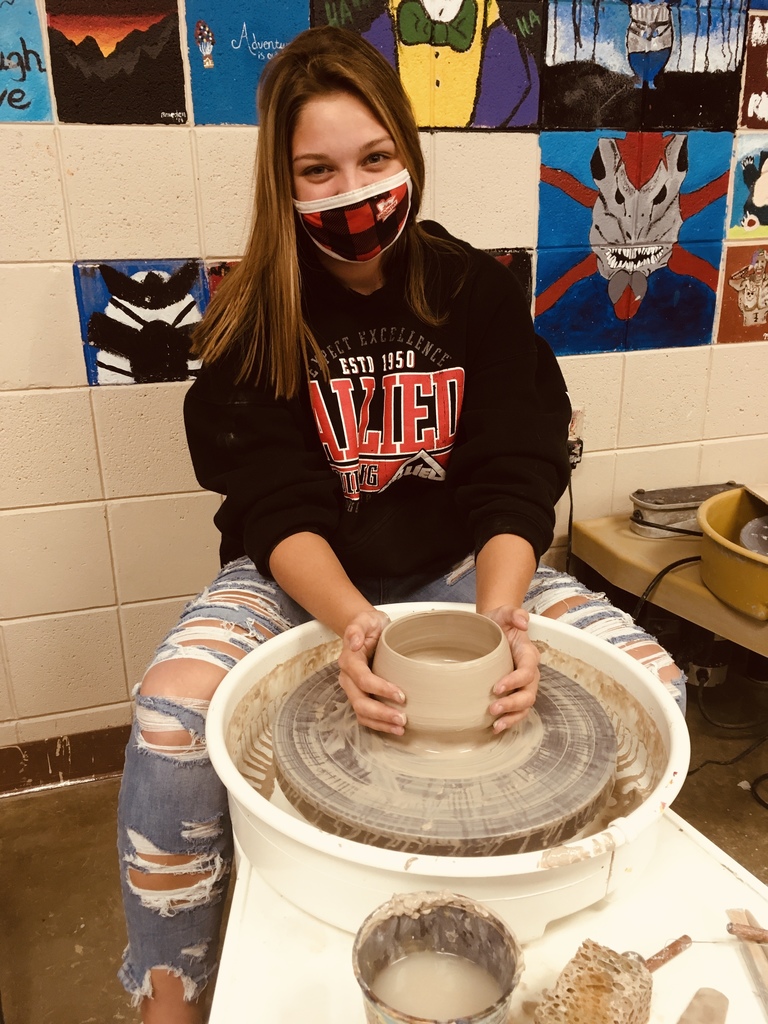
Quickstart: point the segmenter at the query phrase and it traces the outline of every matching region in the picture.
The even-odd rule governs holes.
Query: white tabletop
[[[675,1024],[698,987],[710,987],[723,991],[730,1001],[727,1024],[766,1024],[768,1015],[755,992],[737,940],[726,934],[727,908],[748,908],[763,926],[768,928],[768,888],[673,812],[668,810],[659,824],[659,841],[653,861],[639,876],[627,879],[614,895],[585,910],[549,925],[542,937],[524,946],[525,969],[512,1001],[510,1019],[517,1024],[529,1024],[543,989],[551,986],[583,940],[589,938],[619,952],[632,949],[648,957],[684,933],[698,942],[654,973],[651,1024]],[[351,965],[353,936],[313,918],[276,893],[246,861],[241,857],[210,1022],[216,1024],[251,1021],[275,1024],[364,1024],[364,1008]]]

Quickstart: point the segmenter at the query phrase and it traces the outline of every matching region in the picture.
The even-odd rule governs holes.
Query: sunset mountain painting
[[[59,120],[68,123],[109,124],[184,124],[187,117],[179,28],[179,14],[177,0],[112,0],[107,14],[103,0],[46,0],[52,78]]]

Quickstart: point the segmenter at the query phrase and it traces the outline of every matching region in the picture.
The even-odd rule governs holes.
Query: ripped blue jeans
[[[219,934],[233,850],[226,791],[212,769],[205,747],[205,720],[209,701],[185,691],[174,697],[145,695],[138,690],[132,735],[127,750],[118,811],[120,870],[129,941],[120,975],[135,1004],[152,995],[151,970],[161,968],[181,979],[186,1000],[195,1000],[212,976],[217,964]],[[187,605],[179,621],[162,642],[147,672],[168,661],[183,661],[190,680],[203,662],[215,685],[241,658],[270,638],[312,617],[256,569],[247,557],[227,564],[210,587]],[[634,624],[631,618],[566,574],[540,566],[523,605],[531,612],[560,619],[626,649],[662,680],[684,711],[685,677],[654,639]],[[434,600],[475,603],[475,573],[471,557],[444,576],[355,580],[360,590],[373,604]],[[182,745],[167,745],[162,741],[175,732]]]

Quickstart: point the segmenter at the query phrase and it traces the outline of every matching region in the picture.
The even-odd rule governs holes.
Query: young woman
[[[490,709],[497,732],[519,721],[535,701],[539,657],[526,632],[528,611],[565,619],[624,646],[681,695],[681,674],[658,644],[621,613],[569,577],[537,564],[553,538],[554,505],[568,482],[566,439],[571,406],[552,351],[535,336],[527,305],[510,272],[489,256],[453,238],[437,224],[417,221],[425,181],[422,150],[410,106],[395,72],[376,50],[354,33],[326,27],[302,33],[272,61],[262,79],[253,229],[244,259],[221,283],[196,340],[205,367],[188,394],[184,417],[199,482],[227,497],[215,519],[222,535],[222,572],[190,606],[160,647],[139,689],[120,802],[121,867],[129,936],[122,978],[149,1024],[201,1021],[200,995],[214,969],[231,845],[226,796],[207,759],[203,728],[208,702],[230,667],[274,634],[315,617],[344,637],[339,679],[362,724],[395,735],[407,728],[407,709],[396,687],[370,673],[369,660],[387,618],[376,606],[388,602],[440,599],[468,602],[501,624],[509,639],[515,667],[497,686]],[[400,703],[395,709],[375,699],[384,695]]]

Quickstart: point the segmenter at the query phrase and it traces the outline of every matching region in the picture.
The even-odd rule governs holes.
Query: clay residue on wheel
[[[591,825],[590,834],[601,830],[617,818],[626,816],[642,804],[649,794],[661,781],[667,758],[662,735],[649,713],[637,699],[611,676],[573,656],[557,650],[542,642],[537,642],[542,664],[549,665],[579,683],[601,703],[608,715],[617,737],[617,755],[615,783],[610,798],[603,811]]]
[[[338,658],[342,642],[339,638],[301,652],[281,663],[260,678],[240,700],[227,725],[225,740],[227,750],[235,765],[252,787],[268,801],[273,794],[275,779],[271,732],[272,724],[278,708],[287,695],[306,679]]]

